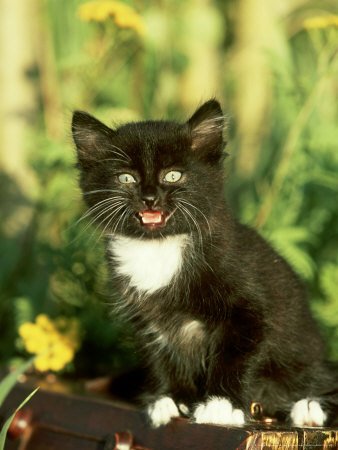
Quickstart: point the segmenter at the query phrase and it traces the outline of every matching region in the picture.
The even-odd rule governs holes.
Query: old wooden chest
[[[41,388],[22,411],[18,413],[11,427],[11,437],[7,439],[5,449],[32,450],[129,450],[133,449],[172,450],[203,450],[262,449],[266,450],[291,449],[338,449],[338,430],[323,428],[288,428],[282,425],[253,423],[242,428],[210,425],[196,425],[185,419],[175,419],[167,426],[156,429],[150,428],[142,412],[131,406],[111,401],[48,391]],[[23,384],[16,387],[7,398],[0,411],[2,417],[8,416],[32,390],[31,386]]]

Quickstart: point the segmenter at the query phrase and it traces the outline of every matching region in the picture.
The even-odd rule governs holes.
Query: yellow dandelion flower
[[[37,370],[41,372],[47,371],[50,370],[50,363],[49,358],[46,357],[42,355],[43,356],[37,356],[34,361],[34,365]]]
[[[115,17],[115,24],[121,28],[131,28],[135,30],[139,35],[143,35],[145,31],[145,27],[144,23],[142,19],[139,15],[135,13],[131,14],[127,14],[121,13],[122,14],[117,14]]]
[[[321,29],[326,28],[330,26],[333,26],[338,27],[338,15],[328,15],[326,16],[321,16],[313,17],[306,19],[303,23],[303,27],[306,29]]]
[[[64,367],[69,361],[66,361],[62,358],[57,358],[54,356],[53,358],[49,358],[48,363],[48,369],[46,370],[58,371],[62,370]]]
[[[97,1],[93,1],[87,2],[81,5],[78,9],[78,14],[81,20],[86,21],[103,21],[107,20],[110,16],[114,16],[115,14],[126,13],[131,13],[135,11],[129,6],[121,2],[110,0],[99,0]]]
[[[55,326],[48,316],[44,314],[41,314],[36,317],[36,323],[39,327],[47,332],[52,332],[56,331]]]
[[[74,354],[74,350],[65,343],[64,342],[60,342],[55,344],[52,348],[50,353],[49,358],[50,369],[56,371],[60,370],[68,363],[73,360]]]
[[[118,1],[110,0],[100,0],[96,1],[92,1],[82,4],[78,9],[78,16],[83,21],[90,21],[103,22],[112,16],[117,27],[134,29],[139,35],[143,34],[145,31],[145,25],[141,16],[130,6]]]
[[[41,371],[52,370],[57,371],[61,369],[74,358],[75,351],[80,347],[81,335],[80,325],[77,319],[70,319],[62,317],[57,319],[53,322],[47,315],[38,315],[34,324],[29,322],[23,324],[19,329],[19,333],[23,340],[26,350],[30,353],[37,354],[34,364],[37,370]]]
[[[32,323],[25,323],[19,327],[19,333],[23,340],[26,348],[29,353],[36,354],[40,353],[45,350],[49,343],[43,338],[41,331],[39,327]]]
[[[39,331],[38,331],[36,326],[33,323],[27,322],[20,326],[19,331],[20,336],[24,339],[28,339],[33,337],[33,338],[37,335],[39,335]]]

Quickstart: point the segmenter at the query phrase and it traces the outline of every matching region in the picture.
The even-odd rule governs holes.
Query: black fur
[[[116,261],[108,254],[113,281],[123,295],[117,306],[135,325],[140,345],[151,374],[151,391],[148,396],[149,402],[163,395],[169,395],[178,403],[182,402],[191,407],[213,395],[225,397],[248,414],[251,401],[261,402],[266,415],[287,419],[293,403],[303,398],[319,398],[326,408],[332,422],[334,399],[331,392],[337,389],[336,380],[325,359],[325,351],[315,324],[311,317],[307,300],[301,283],[286,262],[253,230],[236,222],[231,216],[223,198],[224,180],[224,144],[222,136],[224,120],[220,105],[212,99],[199,109],[186,124],[164,121],[150,121],[128,124],[112,130],[84,112],[74,112],[73,133],[78,152],[78,164],[84,197],[95,219],[105,230],[108,242],[117,234],[143,239],[163,239],[170,235],[186,233],[194,237],[185,252],[182,269],[169,285],[151,294],[143,294],[130,287],[128,278],[119,276],[116,271]],[[164,227],[144,227],[136,214],[147,209],[144,198],[150,195],[156,200],[151,209],[174,212]],[[182,334],[182,327],[187,320],[199,320],[203,325],[203,332],[191,338]],[[163,174],[172,168],[184,174],[177,183],[162,183]],[[137,182],[123,186],[117,178],[120,173],[131,173]],[[110,195],[122,201],[103,209]],[[177,208],[177,198],[184,199],[183,208]],[[164,344],[158,340],[159,333],[166,338]],[[113,216],[114,207],[121,209]]]

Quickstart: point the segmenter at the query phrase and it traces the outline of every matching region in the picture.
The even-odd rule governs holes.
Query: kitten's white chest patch
[[[168,285],[173,278],[179,271],[182,265],[183,257],[183,252],[188,243],[189,239],[188,235],[183,234],[160,239],[153,239],[145,240],[120,236],[114,237],[109,244],[109,248],[116,262],[116,270],[119,275],[130,277],[130,285],[143,292],[152,293],[159,289]]]

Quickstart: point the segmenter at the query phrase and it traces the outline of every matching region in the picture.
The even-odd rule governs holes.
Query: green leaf
[[[301,245],[305,243],[310,242],[314,239],[312,234],[304,227],[295,227],[287,227],[274,230],[269,232],[264,232],[265,236],[271,244],[287,261],[291,265],[298,275],[308,280],[312,279],[315,272],[316,267],[315,263],[307,251]]]
[[[36,392],[39,388],[38,386],[24,401],[23,401],[11,416],[7,419],[2,428],[0,434],[0,450],[4,449],[5,442],[7,433],[11,423],[15,415],[30,399]]]
[[[314,238],[310,232],[307,228],[300,226],[290,226],[288,227],[278,228],[273,230],[269,232],[267,236],[269,240],[276,243],[277,245],[282,246],[285,242],[292,243],[310,242]]]
[[[337,288],[338,282],[338,264],[330,263],[326,263],[322,269],[320,276],[320,284],[321,288],[327,299],[326,301],[331,300],[335,301],[336,297]]]
[[[18,377],[22,374],[32,365],[35,358],[35,356],[34,356],[16,370],[8,375],[1,381],[0,386],[0,406],[1,406],[4,400],[12,388],[13,388],[17,381]]]

